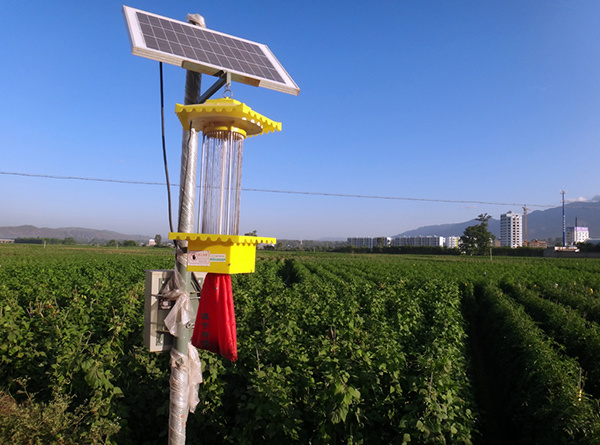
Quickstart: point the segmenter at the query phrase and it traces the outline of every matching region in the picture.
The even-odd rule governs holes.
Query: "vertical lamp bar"
[[[203,208],[201,233],[205,233],[225,235],[239,235],[239,221],[241,198],[241,181],[244,135],[236,132],[219,130],[211,132],[205,134],[202,149],[203,158],[201,164],[203,168],[202,176],[203,178],[200,201]]]

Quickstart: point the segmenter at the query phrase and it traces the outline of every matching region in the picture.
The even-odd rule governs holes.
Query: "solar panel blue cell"
[[[141,28],[144,36],[146,37],[147,36],[153,35],[153,33],[151,25],[147,24],[141,24]]]
[[[239,71],[243,71],[243,67],[242,66],[238,61],[234,59],[233,59],[228,60],[228,61],[231,67],[235,70]]]
[[[158,44],[155,38],[151,37],[147,36],[149,37],[146,37],[146,44],[149,48],[157,50],[159,49]]]
[[[184,50],[182,46],[177,44],[178,45],[171,44],[172,52],[175,54],[183,57],[185,54]]]
[[[157,17],[152,15],[148,15],[148,22],[154,26],[160,26],[160,21]]]
[[[233,52],[232,52],[230,47],[226,46],[223,46],[221,49],[223,54],[228,57],[232,57],[234,56]]]
[[[181,24],[177,22],[172,22],[171,24],[174,31],[185,34],[184,28],[183,28],[182,24]]]
[[[207,33],[201,30],[195,31],[195,33],[201,37],[198,37],[209,42],[217,42],[216,38],[213,34]]]
[[[195,52],[197,56],[195,60],[207,60],[208,56],[207,53],[203,50],[199,48],[197,48],[196,47]]]
[[[173,30],[165,30],[166,38],[169,42],[178,42],[177,36]]]
[[[191,46],[189,40],[185,34],[175,32],[176,40],[182,45],[187,46]]]
[[[172,51],[168,41],[161,39],[157,39],[158,47],[159,50],[164,52],[171,53],[172,53]]]
[[[166,40],[166,36],[167,37],[165,32],[162,28],[154,27],[152,28],[152,32],[157,38]]]
[[[214,52],[207,52],[206,55],[209,62],[210,63],[214,65],[220,64],[219,63],[219,59]]]
[[[222,36],[218,34],[215,34],[214,36],[217,42],[224,45],[227,45],[227,39],[226,39]]]
[[[163,29],[168,30],[173,30],[172,22],[165,20],[160,20],[160,23],[163,28]]]
[[[183,45],[185,46],[182,46],[185,57],[192,59],[197,57],[197,56],[194,50],[191,46]]]

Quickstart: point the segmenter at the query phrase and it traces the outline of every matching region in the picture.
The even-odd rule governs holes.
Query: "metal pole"
[[[188,131],[183,129],[182,138],[182,148],[180,178],[180,191],[178,233],[193,233],[198,145],[198,133],[192,129]],[[169,424],[169,445],[184,445],[186,440],[186,425],[188,414],[187,391],[188,385],[187,366],[172,361]],[[187,271],[187,241],[176,241],[176,269],[175,273],[180,275],[183,289],[188,295],[194,290],[191,273]],[[201,86],[201,74],[187,70],[184,100],[185,105],[195,104],[199,102]],[[174,347],[179,353],[187,358],[189,345],[193,331],[190,326],[181,326],[174,341]],[[205,27],[203,18],[197,14],[188,14],[187,21],[201,27]]]

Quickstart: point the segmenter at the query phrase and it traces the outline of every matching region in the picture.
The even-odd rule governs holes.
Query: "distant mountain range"
[[[84,243],[105,242],[111,240],[133,240],[146,243],[151,237],[144,235],[129,235],[111,231],[90,229],[74,227],[62,228],[40,228],[30,225],[24,225],[22,226],[0,227],[0,239],[33,238],[55,238],[62,239],[71,237],[78,243]]]
[[[147,235],[131,235],[110,231],[72,227],[66,228],[40,228],[30,225],[0,227],[0,239],[31,238],[54,238],[63,239],[71,236],[79,243],[105,242],[111,240],[134,240],[140,242],[147,243],[151,237]],[[539,239],[544,240],[558,238],[562,238],[562,207],[555,207],[544,210],[529,211],[527,219],[528,232],[527,236],[528,240]],[[574,226],[577,217],[577,225],[581,227],[588,227],[591,238],[600,238],[600,200],[585,202],[573,202],[565,206],[566,227]],[[466,227],[477,224],[476,219],[459,223],[425,226],[412,230],[403,232],[394,236],[429,236],[434,235],[446,237],[462,235]],[[492,218],[489,222],[489,229],[498,239],[500,235],[500,221]],[[513,212],[522,214],[522,209],[516,207]],[[335,240],[346,241],[341,238]],[[331,241],[335,239],[327,239]]]
[[[550,238],[562,238],[562,207],[556,207],[545,210],[538,210],[527,213],[527,240],[535,239],[546,240]],[[575,226],[576,217],[578,227],[589,227],[590,238],[600,238],[600,202],[596,201],[591,202],[575,202],[565,205],[565,218],[567,227]],[[465,228],[479,223],[476,219],[460,223],[425,226],[401,233],[395,236],[430,236],[434,235],[446,237],[453,236],[461,236],[464,232]],[[492,218],[489,222],[489,229],[498,239],[500,235],[500,221]],[[522,209],[513,209],[514,213],[523,214]]]

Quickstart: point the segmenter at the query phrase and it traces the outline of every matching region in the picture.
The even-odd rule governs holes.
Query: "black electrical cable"
[[[168,170],[166,149],[165,134],[164,106],[164,96],[163,79],[163,75],[162,62],[159,62],[160,80],[160,90],[161,112],[162,145],[163,157],[165,172],[167,188],[168,204],[168,208],[169,222],[170,232],[174,232],[173,228],[172,215],[172,207],[169,174]]]

